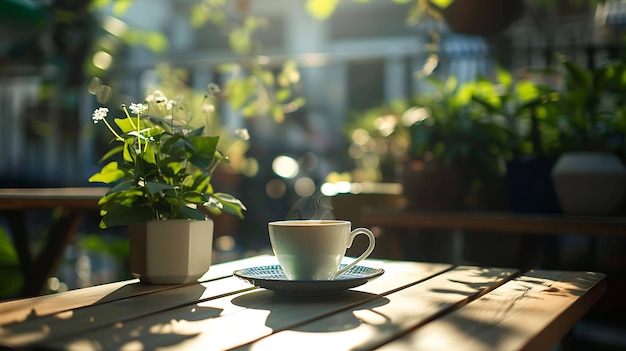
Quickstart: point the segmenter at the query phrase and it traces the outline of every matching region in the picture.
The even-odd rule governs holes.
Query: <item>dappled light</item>
[[[618,295],[625,283],[626,215],[626,0],[112,0],[56,1],[0,1],[0,141],[0,346],[39,349],[212,349],[269,350],[292,344],[294,349],[450,349],[467,348],[549,349],[571,329],[570,339],[595,346],[598,333],[576,330],[576,323],[623,328],[626,306]],[[374,233],[376,246],[360,264],[385,268],[380,278],[332,295],[301,298],[239,277],[234,272],[275,258],[267,223],[290,219],[341,220]],[[173,223],[206,224],[200,235],[206,242],[182,244],[187,231],[169,228],[160,234],[173,241],[164,249],[134,235],[148,223],[167,228]],[[161,274],[170,285],[153,285],[137,246],[156,252],[156,267],[175,268],[197,271],[192,278]],[[359,235],[346,246],[345,262],[353,261],[368,243]],[[174,254],[177,244],[207,261],[198,269],[182,254]],[[321,287],[338,286],[336,276]]]

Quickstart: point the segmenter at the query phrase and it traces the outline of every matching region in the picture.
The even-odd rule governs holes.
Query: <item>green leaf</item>
[[[107,195],[119,192],[123,192],[132,188],[136,184],[132,181],[125,181],[127,182],[122,182],[116,185],[110,189],[107,193]]]
[[[188,136],[189,138],[197,136],[202,136],[203,132],[205,127],[203,126],[189,132]]]
[[[223,206],[223,210],[228,213],[236,215],[240,218],[243,218],[243,210],[247,210],[246,209],[245,205],[238,199],[229,194],[221,193],[216,193],[211,195],[218,200]]]
[[[99,206],[100,205],[101,209],[106,210],[114,205],[120,204],[128,207],[132,207],[133,205],[137,204],[144,199],[145,195],[143,188],[139,188],[133,184],[129,189],[123,190],[116,192],[109,192],[98,201]]]
[[[498,66],[497,71],[497,81],[504,86],[508,88],[513,84],[513,80],[512,76],[509,72],[505,70]]]
[[[132,0],[130,1],[114,1],[113,4],[113,14],[117,17],[122,17],[127,11],[133,3],[133,1]]]
[[[289,89],[280,89],[276,91],[275,96],[275,100],[279,102],[283,102],[290,98],[291,94],[291,90]]]
[[[128,237],[123,237],[119,238],[116,236],[109,235],[103,238],[99,232],[98,234],[89,234],[85,235],[80,239],[79,246],[84,249],[91,252],[127,259],[129,256],[129,252]]]
[[[124,134],[128,133],[132,131],[136,131],[137,130],[137,126],[133,126],[129,118],[115,118],[114,120],[115,124],[119,127]],[[134,122],[136,123],[136,119]]]
[[[172,177],[179,173],[183,168],[181,162],[183,158],[168,157],[161,161],[160,166],[160,170],[163,175],[167,176]]]
[[[226,85],[229,92],[228,100],[234,109],[238,109],[242,107],[250,98],[254,93],[255,89],[254,82],[250,80],[246,79],[230,79]]]
[[[189,12],[190,13],[189,17],[189,21],[193,29],[194,28],[198,28],[204,25],[208,18],[204,9],[204,4],[200,3],[197,3],[192,6]]]
[[[201,193],[192,191],[190,191],[183,194],[183,199],[189,203],[200,204],[204,203],[206,200],[205,196]]]
[[[134,140],[129,138],[124,141],[123,157],[124,161],[131,163],[134,162],[135,157],[134,157],[136,154],[134,144]]]
[[[444,9],[451,5],[454,0],[429,0],[430,2],[441,9]]]
[[[124,172],[118,168],[118,162],[110,162],[102,168],[100,172],[93,175],[87,180],[90,182],[99,182],[107,184],[117,181],[125,176]]]
[[[154,147],[152,144],[148,144],[148,145],[144,147],[141,153],[141,156],[143,160],[149,164],[156,165],[156,156],[155,152]]]
[[[148,188],[148,193],[153,194],[159,193],[159,192],[175,188],[173,185],[160,183],[152,182],[147,182],[145,183],[147,190]]]
[[[246,54],[250,52],[252,45],[252,43],[250,31],[245,28],[235,28],[230,32],[229,36],[229,40],[230,46],[233,51],[238,54]]]
[[[339,3],[339,0],[307,0],[306,9],[309,14],[316,19],[320,20],[324,20],[330,17],[334,12]]]
[[[160,146],[161,147],[161,151],[166,154],[169,153],[169,150],[174,147],[175,144],[183,138],[182,135],[178,134],[174,134],[163,138],[161,143]],[[164,142],[163,140],[164,138],[165,140]]]
[[[581,66],[572,61],[566,59],[562,59],[562,62],[568,74],[568,87],[572,88],[577,87],[582,89],[587,90],[591,87],[592,79],[591,73],[586,70]]]
[[[206,217],[204,213],[197,209],[194,209],[187,206],[181,206],[180,209],[181,214],[190,219],[202,220],[206,219]]]
[[[152,218],[152,212],[146,207],[136,207],[138,206],[130,207],[117,204],[110,207],[103,216],[100,224],[100,228],[109,228],[109,227],[126,225],[136,223],[142,223],[155,218]]]
[[[210,183],[211,177],[212,176],[210,172],[202,172],[196,176],[193,184],[191,187],[191,189],[199,193],[203,194],[207,191],[207,187]]]
[[[458,83],[458,79],[456,76],[452,75],[450,76],[449,76],[444,85],[442,89],[446,94],[451,94],[457,89]]]
[[[5,231],[0,226],[0,265],[3,266],[14,265],[19,266],[19,260],[11,239],[10,239]]]
[[[193,150],[187,150],[188,154],[188,158],[191,163],[200,168],[206,168],[210,167],[213,161],[219,140],[219,136],[197,136],[189,139],[189,140],[193,146]]]
[[[167,37],[161,33],[157,32],[148,32],[144,34],[145,40],[144,42],[146,46],[154,52],[159,53],[165,52],[169,46]]]

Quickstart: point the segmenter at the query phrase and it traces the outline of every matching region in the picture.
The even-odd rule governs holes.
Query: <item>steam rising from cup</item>
[[[330,198],[322,195],[314,195],[316,196],[303,197],[298,200],[291,208],[286,217],[287,220],[298,220],[309,219],[314,220],[335,219],[332,203]]]

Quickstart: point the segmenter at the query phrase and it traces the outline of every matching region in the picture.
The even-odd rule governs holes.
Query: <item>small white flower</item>
[[[204,113],[211,113],[215,111],[215,106],[211,104],[205,104],[201,107],[201,111]]]
[[[217,94],[221,92],[220,88],[217,84],[213,83],[211,83],[208,85],[208,89],[211,94]]]
[[[177,101],[175,100],[168,100],[166,103],[166,110],[171,110],[173,107],[177,105]]]
[[[168,100],[164,93],[160,90],[155,90],[152,94],[148,95],[145,99],[146,102],[165,103],[168,101]]]
[[[106,118],[109,111],[109,109],[104,107],[101,107],[93,111],[92,118],[93,122],[96,124],[100,121],[105,119]]]
[[[134,114],[139,115],[145,111],[147,110],[147,106],[137,103],[131,103],[129,107],[129,110]]]
[[[248,130],[244,128],[239,129],[235,130],[235,135],[240,139],[244,141],[248,141],[250,138]]]

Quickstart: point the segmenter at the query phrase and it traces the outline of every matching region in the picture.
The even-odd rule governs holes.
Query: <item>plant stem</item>
[[[114,135],[118,141],[124,141],[124,140],[112,127],[105,118],[103,120],[105,124],[108,128]]]

